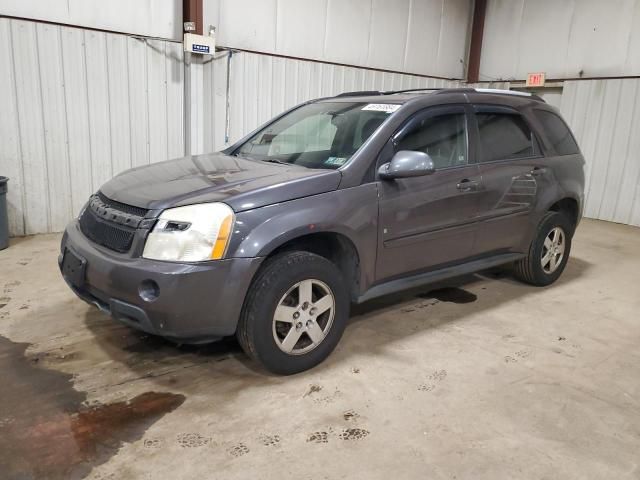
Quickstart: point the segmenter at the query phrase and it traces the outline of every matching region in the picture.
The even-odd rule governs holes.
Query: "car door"
[[[404,124],[391,140],[386,156],[380,163],[390,161],[393,154],[401,150],[415,150],[430,154],[435,166],[435,171],[428,175],[417,177],[388,180],[378,179],[379,191],[379,232],[376,277],[377,281],[460,261],[471,254],[474,237],[477,195],[480,187],[478,167],[469,153],[469,120],[465,106],[431,107],[417,113]]]
[[[547,184],[549,172],[535,135],[525,117],[516,110],[508,107],[487,105],[475,105],[473,123],[478,141],[478,162],[482,184],[482,189],[478,198],[478,216],[479,224],[473,254],[478,255],[520,250],[525,236],[530,229],[528,224],[530,212],[534,208],[541,189]]]

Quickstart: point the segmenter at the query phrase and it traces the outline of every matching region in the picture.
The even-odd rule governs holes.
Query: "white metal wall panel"
[[[70,174],[67,150],[68,135],[66,126],[64,81],[62,64],[59,60],[62,52],[59,29],[54,26],[46,24],[36,24],[38,47],[40,52],[54,51],[53,55],[46,54],[40,56],[40,69],[42,100],[42,104],[47,106],[42,110],[43,118],[45,146],[49,189],[47,201],[50,207],[49,222],[49,229],[57,231],[62,229],[67,222],[72,212],[72,204],[70,196],[56,196],[57,192],[70,191]]]
[[[217,40],[220,45],[242,49],[359,66],[451,78],[463,78],[467,46],[467,36],[473,0],[204,0],[204,24],[217,26]]]
[[[586,189],[585,216],[599,219],[640,226],[640,143],[640,137],[637,133],[640,129],[640,79],[624,79],[619,80],[570,81],[564,83],[561,107],[561,111],[574,132],[580,145],[586,160]]]
[[[361,64],[376,67],[383,66],[388,69],[400,71],[404,70],[404,60],[406,55],[407,35],[398,35],[398,32],[406,32],[408,27],[408,20],[410,16],[411,0],[398,0],[391,2],[384,0],[373,0],[371,6],[371,16],[368,42],[367,57],[365,62],[357,62]]]
[[[60,231],[99,186],[116,174],[128,168],[183,155],[183,70],[181,45],[172,42],[145,40],[127,36],[33,22],[0,18],[0,109],[0,174],[10,177],[8,200],[11,235],[16,235]]]
[[[369,40],[372,33],[372,0],[351,0],[347,2],[339,0],[328,0],[324,45],[324,57],[339,62],[349,64],[372,66],[367,64],[367,60],[371,60],[369,53]]]
[[[87,85],[89,135],[90,145],[90,158],[92,169],[92,185],[94,190],[113,176],[111,144],[110,117],[109,106],[110,108],[106,54],[106,42],[104,33],[92,31],[86,31],[84,36],[85,48],[85,61]],[[93,52],[101,52],[99,56]]]
[[[128,71],[128,51],[127,47],[128,37],[120,35],[108,35],[106,39],[108,73],[108,82],[111,114],[110,123],[112,166],[113,171],[118,172],[131,168],[131,126],[129,112],[129,99],[128,76],[122,73]]]
[[[459,82],[407,75],[389,73],[352,67],[346,67],[323,63],[297,60],[242,52],[233,54],[231,61],[230,82],[230,144],[237,140],[277,114],[297,104],[310,99],[335,95],[343,92],[363,90],[385,90],[419,88],[434,88],[459,86]],[[215,130],[220,129],[220,124],[216,123]],[[215,131],[210,131],[207,135],[215,135]],[[205,113],[209,118],[213,113]],[[217,145],[218,150],[223,145]]]
[[[23,171],[23,206],[26,232],[32,233],[50,230],[49,213],[49,190],[44,129],[42,94],[39,71],[39,50],[37,45],[36,24],[29,22],[12,22],[11,27],[16,89],[15,88],[18,110],[17,120],[20,133],[21,167]]]
[[[202,123],[199,127],[199,134],[202,139],[201,149],[193,152],[200,153],[217,151],[223,149],[225,145],[226,103],[227,71],[227,54],[215,58],[205,56],[202,67],[203,80],[201,85],[202,93],[202,108]]]
[[[640,75],[640,0],[592,0],[570,1],[544,0],[529,1],[521,0],[489,0],[485,24],[480,72],[480,80],[505,79],[525,79],[528,72],[545,71],[548,78],[566,78]]]
[[[147,90],[148,80],[147,75],[146,44],[139,39],[131,38],[127,41],[128,75],[129,115],[130,121],[131,141],[131,166],[135,167],[144,165],[149,163],[149,112],[147,100]]]
[[[324,41],[327,18],[328,0],[278,0],[276,27],[276,45],[280,45],[287,54],[291,56],[320,59],[324,54]],[[306,18],[314,21],[300,21]],[[205,4],[205,17],[206,15],[206,2]]]
[[[149,0],[145,1],[113,0],[0,0],[0,14],[17,17],[55,22],[86,27],[177,40],[181,39],[182,33],[182,0]]]
[[[11,26],[9,22],[0,20],[0,65],[6,66],[0,69],[0,125],[0,175],[7,176],[12,179],[7,196],[8,219],[10,232],[24,232],[24,185],[20,145],[20,134],[18,118],[16,83],[13,55]]]
[[[179,43],[165,42],[166,54],[165,59],[166,69],[166,86],[167,90],[166,94],[167,108],[166,112],[167,132],[167,158],[176,158],[184,155],[184,75],[183,52],[182,44]]]
[[[69,195],[72,206],[72,213],[78,213],[92,192],[92,173],[91,150],[88,119],[88,96],[85,61],[84,32],[78,29],[65,28],[60,30],[62,49],[61,60],[64,78],[65,112],[68,136],[68,156],[70,176],[70,188],[68,192],[60,192],[61,195]],[[30,233],[26,229],[23,233]]]

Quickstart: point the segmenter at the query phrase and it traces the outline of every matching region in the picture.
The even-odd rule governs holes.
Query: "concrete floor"
[[[179,347],[125,328],[75,298],[58,275],[57,264],[58,234],[15,239],[8,250],[0,252],[0,377],[3,381],[0,405],[0,470],[2,478],[67,478],[124,479],[132,478],[283,479],[395,478],[464,479],[614,479],[640,479],[640,229],[584,219],[579,228],[568,267],[558,283],[544,290],[523,285],[496,271],[460,280],[446,290],[413,292],[360,307],[355,313],[339,346],[327,362],[312,371],[281,379],[256,370],[232,341],[203,347]]]

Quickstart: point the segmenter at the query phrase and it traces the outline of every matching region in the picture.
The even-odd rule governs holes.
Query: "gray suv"
[[[556,110],[536,96],[515,92],[461,88],[430,91],[354,92],[307,102],[282,114],[222,152],[183,158],[133,169],[116,176],[91,197],[77,220],[68,226],[62,240],[59,264],[64,278],[77,295],[127,325],[181,343],[203,343],[235,334],[246,353],[273,373],[290,374],[309,369],[324,360],[337,345],[349,317],[350,305],[405,289],[499,265],[512,263],[515,276],[535,286],[551,285],[561,274],[569,257],[572,236],[582,214],[584,182],[583,159],[575,140]]]

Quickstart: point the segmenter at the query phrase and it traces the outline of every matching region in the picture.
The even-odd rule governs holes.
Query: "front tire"
[[[335,265],[324,257],[305,251],[283,252],[269,259],[256,276],[247,294],[240,318],[236,335],[241,346],[247,355],[273,373],[287,375],[307,370],[322,362],[334,349],[341,337],[349,315],[349,295],[341,273]]]
[[[562,273],[567,263],[570,253],[572,236],[574,229],[572,224],[566,216],[558,212],[550,211],[545,214],[538,227],[527,256],[514,264],[514,273],[517,278],[532,285],[539,286],[549,285],[556,281]]]

